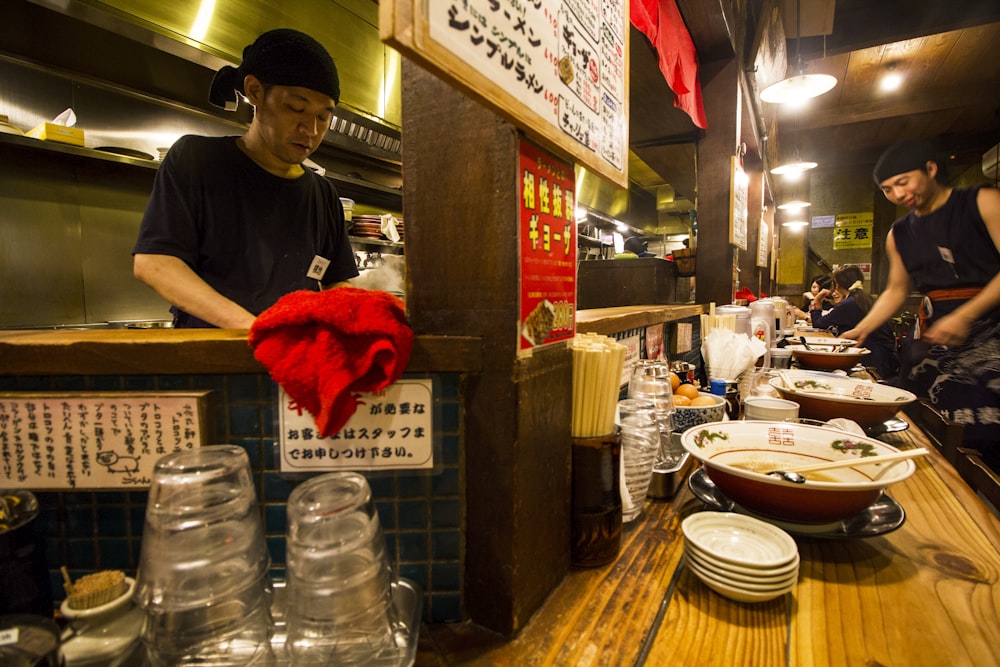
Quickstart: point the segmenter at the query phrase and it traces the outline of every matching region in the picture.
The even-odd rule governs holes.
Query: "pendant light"
[[[794,148],[791,159],[786,161],[771,169],[770,173],[781,176],[787,181],[801,178],[806,171],[816,168],[818,165],[815,161],[804,160],[800,157],[799,150],[797,128],[797,112],[792,116],[791,133],[792,141]]]
[[[825,93],[832,89],[837,83],[837,79],[831,75],[819,74],[807,74],[805,64],[800,54],[800,0],[796,0],[796,49],[795,74],[771,85],[761,91],[760,96],[762,101],[775,104],[800,103]]]

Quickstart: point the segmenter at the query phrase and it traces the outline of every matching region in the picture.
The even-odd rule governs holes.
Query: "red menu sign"
[[[523,138],[520,145],[520,307],[519,350],[529,350],[534,346],[571,339],[575,330],[577,249],[575,215],[575,184],[573,167]]]

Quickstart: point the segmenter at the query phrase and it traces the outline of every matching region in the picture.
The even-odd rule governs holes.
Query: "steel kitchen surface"
[[[750,604],[730,601],[708,588],[684,565],[681,520],[694,512],[711,511],[685,486],[671,502],[649,502],[642,516],[624,529],[622,551],[615,562],[603,568],[572,571],[515,639],[507,641],[464,624],[430,625],[422,633],[417,665],[566,665],[589,664],[644,665],[850,665],[871,664],[975,666],[1000,664],[1000,522],[934,447],[910,418],[908,430],[882,436],[885,441],[903,450],[928,446],[930,455],[918,461],[916,474],[893,488],[893,496],[906,511],[906,520],[898,530],[872,537],[851,539],[795,536],[801,558],[799,579],[794,591],[769,602]],[[429,635],[435,651],[424,638]]]

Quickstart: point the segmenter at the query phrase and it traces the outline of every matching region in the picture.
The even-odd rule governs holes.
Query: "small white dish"
[[[749,567],[769,569],[785,565],[798,557],[796,542],[785,531],[761,520],[741,514],[716,512],[700,512],[683,519],[682,531],[686,540],[691,542],[697,548],[721,561]]]
[[[787,576],[777,581],[746,581],[713,571],[694,558],[687,557],[687,566],[702,579],[710,579],[721,584],[752,593],[765,593],[777,591],[783,591],[796,584],[798,579],[798,571],[796,570],[793,575]]]
[[[698,579],[717,593],[735,601],[747,603],[758,603],[773,600],[793,591],[797,584],[793,583],[784,588],[763,592],[749,591],[702,575],[692,568],[689,567]]]
[[[786,580],[797,575],[800,561],[798,557],[786,565],[770,569],[749,568],[726,563],[715,558],[710,555],[691,547],[690,543],[685,543],[684,553],[696,561],[705,568],[721,576],[730,577],[738,581],[747,581],[763,583],[774,583]]]

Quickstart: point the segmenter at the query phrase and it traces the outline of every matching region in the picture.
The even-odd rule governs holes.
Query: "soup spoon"
[[[769,471],[767,475],[777,477],[793,483],[801,484],[807,482],[806,478],[798,473],[824,470],[843,467],[849,467],[910,459],[925,455],[929,452],[925,447],[859,459],[847,459],[797,466],[781,470]]]

